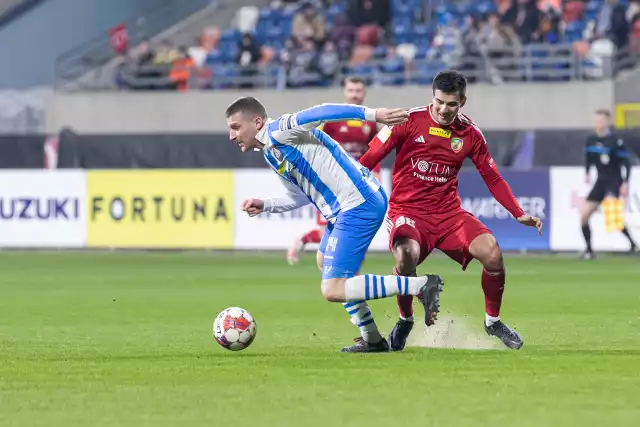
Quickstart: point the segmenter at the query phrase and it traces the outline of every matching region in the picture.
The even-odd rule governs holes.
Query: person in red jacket
[[[466,78],[456,71],[442,71],[433,80],[433,99],[430,105],[409,110],[409,121],[401,125],[383,128],[369,145],[369,149],[360,160],[361,164],[370,169],[376,167],[385,156],[395,149],[396,157],[392,172],[392,185],[387,222],[390,237],[390,248],[396,261],[394,275],[415,276],[417,266],[422,263],[433,249],[439,249],[465,268],[474,257],[483,265],[481,283],[485,298],[485,329],[488,335],[497,336],[508,348],[519,349],[524,344],[520,335],[500,320],[500,310],[506,275],[501,251],[494,236],[477,218],[462,208],[458,190],[458,175],[465,158],[471,158],[495,199],[523,225],[534,227],[541,233],[542,223],[539,218],[527,215],[519,205],[506,181],[502,178],[495,163],[488,150],[485,138],[477,125],[460,112],[466,101]],[[390,347],[396,351],[402,350],[413,325],[412,296],[397,296],[401,317],[389,335]]]
[[[374,138],[377,132],[377,123],[355,120],[328,122],[318,128],[327,134],[340,144],[344,150],[358,161],[367,150],[369,142]],[[302,236],[296,238],[287,252],[287,262],[292,265],[298,262],[301,253],[306,245],[310,243],[320,244],[327,223],[320,213],[316,211],[317,226]],[[363,105],[366,97],[366,81],[358,77],[347,77],[343,83],[343,93],[346,104]],[[372,169],[373,175],[380,180],[380,164],[376,168]]]

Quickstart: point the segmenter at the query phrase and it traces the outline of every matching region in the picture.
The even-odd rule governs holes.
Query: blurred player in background
[[[591,243],[591,231],[589,223],[590,218],[607,196],[627,198],[629,190],[628,186],[631,170],[629,155],[622,138],[613,131],[611,125],[611,114],[607,109],[595,111],[594,120],[594,133],[588,136],[586,142],[586,183],[590,182],[589,174],[591,166],[595,165],[597,172],[597,179],[592,189],[586,199],[581,209],[581,220],[582,230],[586,245],[586,249],[582,256],[585,260],[595,258]],[[636,252],[638,249],[627,228],[623,225],[621,231],[629,241],[631,253]]]
[[[353,346],[342,348],[343,352],[389,352],[389,343],[380,334],[366,301],[396,295],[417,295],[425,307],[425,320],[434,318],[439,308],[439,296],[444,282],[439,276],[409,277],[384,276],[368,274],[357,275],[369,246],[383,223],[387,208],[387,196],[378,181],[334,140],[316,127],[323,122],[351,119],[389,124],[405,123],[409,115],[402,109],[372,109],[361,106],[342,104],[326,104],[292,114],[286,114],[275,120],[268,119],[264,106],[255,98],[248,97],[237,100],[227,108],[226,116],[230,139],[239,145],[242,151],[261,150],[268,166],[280,176],[286,192],[279,197],[266,199],[252,198],[243,201],[242,210],[252,217],[265,211],[276,213],[290,211],[311,203],[318,209],[329,223],[320,245],[317,262],[322,274],[321,285],[322,294],[328,301],[341,302],[361,334]]]
[[[500,320],[500,311],[505,281],[505,270],[501,251],[494,236],[478,219],[462,208],[458,190],[458,174],[466,157],[471,158],[494,198],[523,225],[535,227],[541,232],[542,223],[539,218],[526,215],[519,205],[510,188],[500,174],[489,152],[482,132],[471,120],[459,112],[466,102],[466,79],[457,71],[445,71],[438,74],[433,81],[433,102],[428,106],[409,110],[409,121],[401,125],[383,128],[370,144],[370,150],[360,159],[364,167],[373,168],[395,148],[396,156],[392,174],[392,189],[387,224],[390,234],[390,247],[396,261],[394,275],[416,276],[416,266],[422,263],[432,250],[438,248],[465,268],[474,257],[483,265],[481,284],[484,292],[486,313],[484,325],[487,334],[498,337],[507,347],[518,349],[523,345],[522,337]],[[402,350],[413,325],[413,298],[409,296],[398,296],[400,319],[388,337],[392,350]]]
[[[336,141],[352,156],[356,159],[360,159],[367,150],[369,142],[373,139],[377,132],[377,123],[369,121],[351,120],[343,120],[321,124],[319,128]],[[305,245],[312,243],[320,244],[327,222],[317,210],[317,227],[295,240],[287,253],[287,262],[292,265],[297,263]],[[356,77],[347,77],[343,82],[343,95],[347,104],[358,105],[364,105],[366,94],[366,80]],[[380,165],[371,171],[376,178],[380,179]]]

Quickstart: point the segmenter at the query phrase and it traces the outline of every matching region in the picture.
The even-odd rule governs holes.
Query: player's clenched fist
[[[542,232],[542,228],[543,224],[540,218],[534,216],[524,215],[516,219],[522,224],[527,226],[534,227],[537,229],[539,234],[543,233]]]
[[[263,212],[264,208],[264,201],[260,199],[250,198],[252,199],[246,199],[242,202],[241,209],[246,212],[251,217],[255,216]]]
[[[407,111],[403,109],[399,108],[391,109],[385,108],[376,109],[376,122],[391,126],[394,125],[398,125],[404,123],[408,120],[409,115]]]

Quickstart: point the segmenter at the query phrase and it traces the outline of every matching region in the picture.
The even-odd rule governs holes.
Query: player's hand
[[[526,226],[533,227],[534,227],[538,230],[538,234],[541,235],[542,234],[542,230],[543,224],[540,218],[534,216],[524,215],[522,216],[517,218],[518,222]]]
[[[629,197],[628,196],[629,191],[628,190],[628,184],[627,182],[623,182],[620,187],[619,191],[620,195],[620,197],[625,198]]]
[[[250,199],[245,199],[242,203],[241,210],[246,212],[251,218],[263,212],[264,208],[264,201],[259,199],[252,198]]]
[[[587,173],[587,175],[585,175],[585,182],[586,184],[590,184],[590,177]]]
[[[389,126],[402,124],[408,121],[409,113],[405,110],[400,108],[390,109],[384,108],[376,109],[376,122],[384,124]]]

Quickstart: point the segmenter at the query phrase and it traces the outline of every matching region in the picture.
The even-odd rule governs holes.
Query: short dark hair
[[[239,112],[253,114],[259,116],[263,118],[267,118],[267,114],[265,108],[259,100],[253,97],[243,97],[236,100],[230,105],[226,108],[225,115],[228,119],[230,116]]]
[[[367,82],[363,77],[355,76],[349,76],[345,77],[342,83],[343,88],[347,83],[360,84],[364,85],[365,87],[367,86]]]
[[[466,93],[467,82],[465,77],[457,71],[453,70],[446,70],[438,73],[433,80],[433,92],[439,90],[447,94],[458,93],[460,97],[464,97]]]
[[[597,109],[595,112],[596,115],[602,115],[608,118],[611,118],[611,113],[608,109],[604,108],[600,108],[602,109]]]

